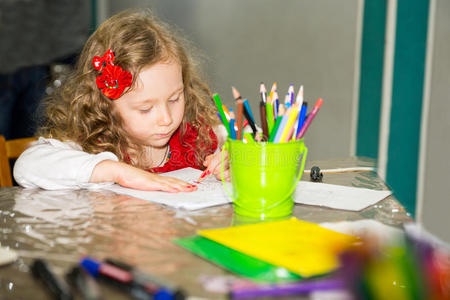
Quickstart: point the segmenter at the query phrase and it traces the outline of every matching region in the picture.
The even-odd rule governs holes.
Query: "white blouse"
[[[38,141],[34,142],[31,147],[25,150],[16,161],[13,172],[14,177],[17,183],[22,186],[28,188],[41,188],[49,190],[65,189],[98,188],[105,184],[109,185],[113,183],[89,183],[94,167],[102,161],[107,160],[119,161],[117,156],[111,152],[104,152],[96,154],[90,154],[83,151],[80,145],[73,142],[64,142],[54,139],[48,139],[40,137]]]
[[[110,185],[114,183],[90,183],[89,181],[96,165],[105,160],[109,160],[118,161],[118,157],[111,152],[103,152],[96,154],[91,154],[84,152],[79,144],[72,142],[63,142],[59,140],[40,137],[37,141],[32,144],[30,148],[26,149],[17,160],[14,167],[13,174],[17,183],[23,187],[30,188],[40,188],[49,190],[70,189],[95,188],[100,188],[105,185]],[[219,146],[216,152],[220,151],[221,146],[223,145],[227,137],[227,131],[223,125],[212,127],[218,139]]]

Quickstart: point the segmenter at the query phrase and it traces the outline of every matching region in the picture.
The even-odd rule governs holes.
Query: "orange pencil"
[[[230,112],[224,104],[223,103],[222,107],[228,121],[230,120]]]

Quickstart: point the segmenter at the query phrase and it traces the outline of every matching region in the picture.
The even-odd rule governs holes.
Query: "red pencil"
[[[211,171],[209,169],[205,169],[202,173],[197,181],[198,182],[200,183],[206,176],[211,174]]]
[[[237,101],[236,99],[237,107],[237,118],[236,120],[238,129],[236,139],[238,140],[242,140],[242,136],[243,136],[242,132],[243,130],[242,123],[244,106],[243,101],[242,99],[238,99]]]
[[[299,139],[303,137],[310,124],[319,110],[323,102],[323,101],[320,97],[316,102],[311,112],[308,117],[305,121],[299,133],[297,134],[296,139]]]

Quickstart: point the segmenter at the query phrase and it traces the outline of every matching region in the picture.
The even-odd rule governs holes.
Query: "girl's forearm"
[[[118,176],[119,170],[124,167],[120,165],[124,164],[123,163],[111,160],[104,160],[96,165],[93,171],[89,182],[94,183],[111,182],[115,182],[116,184],[119,180]]]

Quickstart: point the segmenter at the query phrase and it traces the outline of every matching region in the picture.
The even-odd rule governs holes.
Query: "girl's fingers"
[[[210,155],[209,155],[205,157],[205,162],[204,160],[203,164],[206,168],[210,163],[214,155],[212,154]]]
[[[226,169],[224,169],[224,177],[225,181],[230,181],[230,172],[228,168]],[[221,181],[221,173],[219,172],[218,174],[214,174],[217,180]]]
[[[160,176],[159,180],[158,181],[158,186],[160,190],[170,192],[191,192],[197,190],[197,186],[196,186],[192,184],[176,178]]]
[[[211,161],[211,163],[209,167],[208,167],[214,175],[220,174],[221,170],[222,160],[220,153]],[[224,163],[224,170],[229,169],[228,154],[226,151],[225,153],[224,160],[223,165]]]
[[[185,181],[170,177],[168,183],[172,186],[178,191],[181,192],[189,192],[197,190],[197,186],[193,184],[186,182]]]

